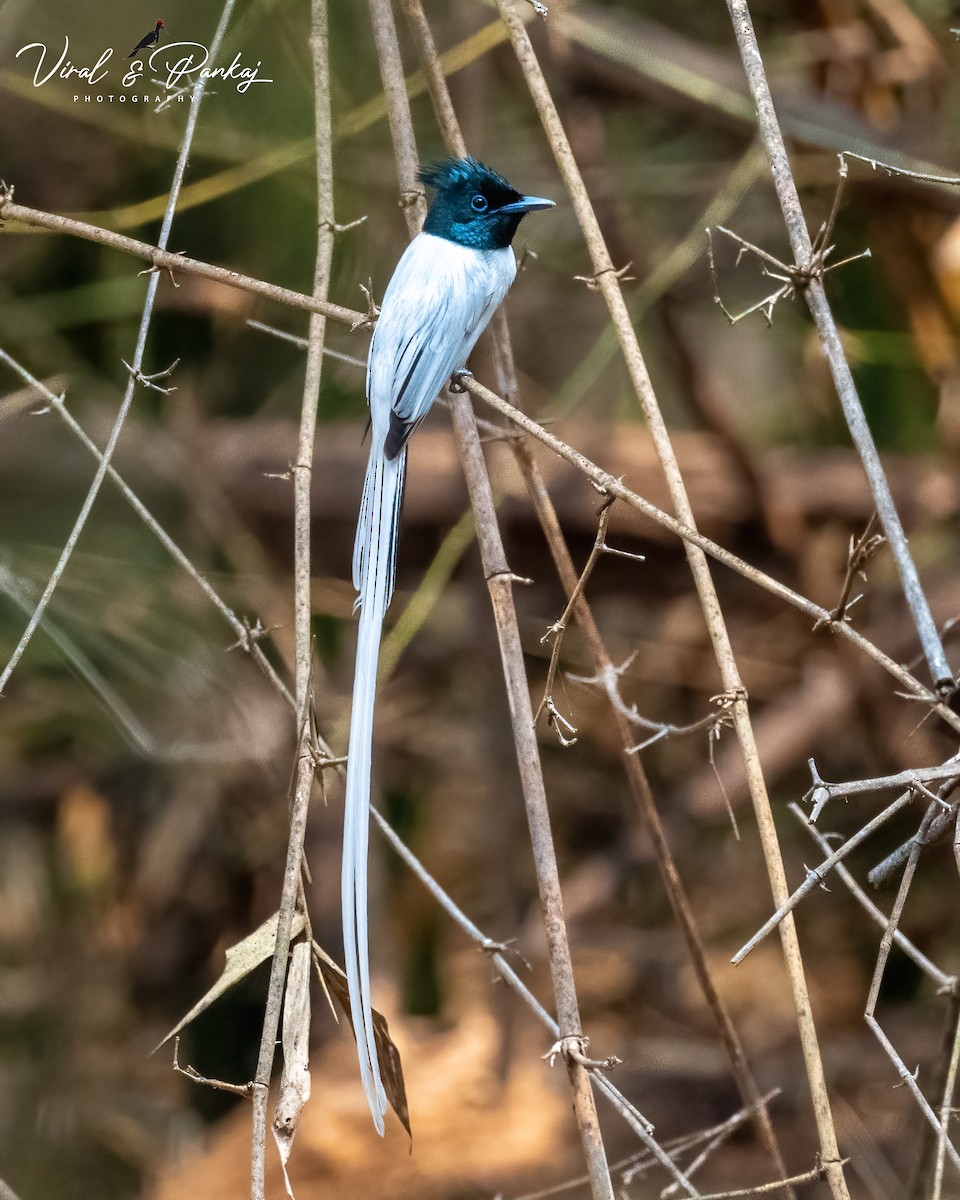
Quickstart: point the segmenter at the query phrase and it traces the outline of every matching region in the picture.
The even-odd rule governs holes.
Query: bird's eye
[[[487,198],[481,194],[476,194],[471,201],[471,207],[475,212],[480,213],[487,211],[489,204]]]

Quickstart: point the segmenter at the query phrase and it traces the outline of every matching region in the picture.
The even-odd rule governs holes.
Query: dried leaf
[[[387,1021],[378,1010],[373,1009],[374,1036],[381,1070],[381,1074],[388,1101],[408,1134],[412,1138],[401,1059],[398,1049],[390,1036]],[[352,1018],[347,980],[344,972],[314,940],[313,948],[316,967],[328,991],[340,1005],[347,1017],[352,1030]]]
[[[220,977],[202,998],[165,1036],[154,1049],[153,1053],[181,1031],[211,1004],[273,954],[276,943],[279,913],[275,913],[252,933],[226,951],[224,969]],[[291,931],[291,939],[299,935],[305,925],[303,913],[296,912],[294,916]]]
[[[273,1131],[281,1161],[287,1194],[295,1200],[287,1172],[287,1164],[298,1128],[302,1111],[310,1096],[311,1083],[309,1063],[311,945],[306,942],[299,942],[292,949],[285,988],[282,1029],[283,1068],[279,1095],[273,1123]]]

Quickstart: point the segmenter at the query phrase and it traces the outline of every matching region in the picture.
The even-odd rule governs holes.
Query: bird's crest
[[[420,182],[440,192],[457,186],[487,192],[502,194],[502,204],[518,198],[520,194],[502,175],[470,156],[463,158],[449,158],[435,161],[422,167],[419,173]]]

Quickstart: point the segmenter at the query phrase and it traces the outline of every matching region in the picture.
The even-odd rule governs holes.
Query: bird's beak
[[[548,199],[532,196],[523,196],[519,200],[500,207],[497,211],[503,214],[523,214],[555,207],[555,202]]]

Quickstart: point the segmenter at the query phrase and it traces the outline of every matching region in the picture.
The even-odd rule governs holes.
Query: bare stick
[[[879,864],[869,872],[868,879],[872,886],[877,887],[887,882],[906,862],[913,850],[915,844],[919,846],[920,851],[936,843],[956,828],[956,810],[945,805],[947,799],[956,789],[957,783],[954,779],[941,786],[934,798],[926,814],[931,819],[921,824],[920,831],[890,854]]]
[[[310,562],[311,509],[310,504],[314,441],[327,317],[316,311],[311,315],[297,459],[294,466],[296,706],[298,735],[290,829],[277,930],[255,1080],[251,1182],[251,1200],[263,1200],[267,1108],[294,915],[302,887],[301,867],[308,811],[317,763],[307,744],[312,650],[310,623],[311,609]],[[317,248],[314,277],[314,297],[323,304],[328,294],[334,237],[333,173],[327,0],[311,0],[311,45],[314,74],[317,192]]]
[[[942,1192],[945,1158],[947,1151],[949,1121],[953,1113],[953,1099],[956,1086],[958,1070],[960,1066],[960,1015],[955,1027],[950,1059],[944,1086],[943,1096],[940,1108],[940,1131],[937,1143],[937,1154],[934,1171],[934,1180],[930,1200],[940,1200]]]
[[[0,220],[20,221],[26,224],[95,242],[142,259],[152,264],[154,277],[161,270],[194,275],[276,301],[289,307],[318,312],[351,326],[363,325],[367,319],[365,314],[285,288],[180,254],[168,252],[163,244],[156,246],[87,223],[13,203],[12,189],[0,190]]]
[[[892,552],[935,687],[944,696],[955,689],[955,681],[915,565],[857,390],[820,274],[815,272],[802,290],[815,322],[850,432],[868,478],[879,518]],[[770,161],[772,174],[797,267],[806,268],[812,261],[813,249],[769,87],[749,9],[748,0],[727,0],[748,83],[755,104],[760,132]]]
[[[804,883],[783,902],[768,920],[730,960],[734,965],[738,964],[770,933],[784,920],[810,891],[820,885],[832,868],[901,810],[909,806],[913,793],[906,792],[864,826],[814,869],[809,869]]]
[[[959,982],[957,976],[951,976],[942,971],[925,955],[898,929],[894,934],[894,943],[931,979],[940,993],[956,995]],[[886,928],[889,919],[866,894],[843,864],[839,861],[834,863],[833,870],[873,921],[882,928]],[[806,815],[797,804],[791,803],[788,807],[825,854],[831,855],[831,846],[826,837],[808,820]]]
[[[553,642],[543,697],[534,718],[536,724],[546,710],[548,714],[548,723],[554,724],[561,742],[565,746],[572,745],[577,739],[565,737],[565,730],[575,734],[573,727],[559,715],[553,699],[553,690],[563,639],[567,624],[579,601],[595,564],[606,549],[606,534],[609,522],[612,498],[607,498],[601,507],[596,538],[586,563],[573,589],[569,594],[567,604],[562,614],[547,631],[541,640],[541,644],[552,637]]]
[[[122,400],[86,497],[43,593],[21,637],[0,677],[0,695],[43,617],[44,613],[65,571],[101,488],[118,442],[138,385],[151,386],[155,379],[166,375],[161,371],[157,376],[143,375],[143,364],[159,281],[159,273],[153,273],[149,279],[134,354],[128,369],[128,377]],[[178,198],[189,159],[207,81],[202,78],[193,91],[183,139],[176,163],[172,182],[158,241],[159,248],[165,249],[169,239]],[[216,58],[236,0],[226,0],[210,49],[210,59]],[[4,211],[0,204],[0,217]]]
[[[465,461],[468,486],[477,521],[478,539],[496,622],[522,786],[533,847],[562,1041],[574,1046],[583,1041],[571,956],[566,932],[561,891],[531,704],[512,592],[512,575],[507,565],[493,507],[493,499],[468,401],[454,409],[454,426],[462,457]],[[594,1198],[614,1197],[588,1078],[583,1068],[567,1053],[567,1064]]]
[[[615,269],[574,156],[527,32],[510,0],[496,0],[566,186],[590,252],[596,280],[606,302],[636,395],[647,419],[677,517],[690,528],[695,528],[693,513],[668,432],[652,386]],[[684,546],[726,692],[734,698],[730,709],[743,758],[772,890],[777,903],[786,898],[787,888],[781,853],[755,741],[746,698],[705,554],[688,540]],[[839,1153],[815,1025],[813,1021],[798,939],[790,916],[779,927],[794,1000],[800,1036],[820,1140],[821,1154],[835,1200],[847,1200],[848,1195]]]
[[[816,1167],[807,1172],[780,1181],[776,1181],[746,1189],[740,1189],[719,1193],[705,1194],[700,1200],[734,1200],[756,1196],[774,1195],[791,1187],[817,1182],[828,1176],[828,1168],[827,1163]],[[849,1158],[844,1158],[840,1165],[842,1166],[849,1162]]]
[[[955,1167],[960,1171],[960,1153],[946,1137],[936,1114],[919,1087],[914,1073],[909,1071],[890,1040],[882,1029],[875,1015],[881,986],[894,936],[902,914],[919,859],[923,838],[931,822],[933,811],[932,806],[927,812],[907,861],[898,891],[881,943],[864,1015],[867,1024],[890,1059],[901,1081],[913,1095],[923,1115],[933,1128]]]

